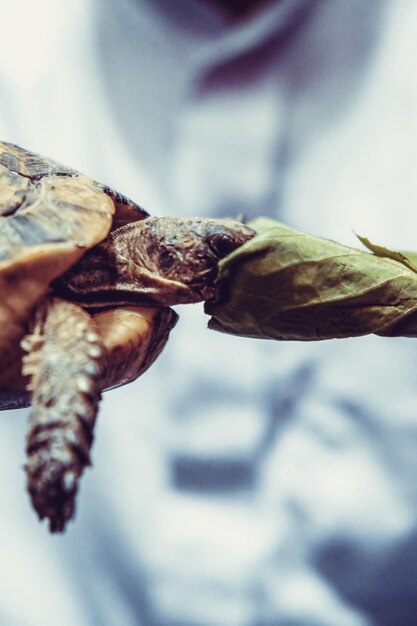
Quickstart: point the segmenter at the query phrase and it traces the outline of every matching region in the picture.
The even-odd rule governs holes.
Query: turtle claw
[[[77,490],[77,481],[79,476],[72,470],[65,470],[63,465],[58,460],[55,464],[48,458],[46,463],[40,464],[28,462],[26,468],[29,477],[28,486],[33,506],[40,520],[47,518],[49,521],[49,529],[51,533],[63,532],[68,521],[72,518],[75,508],[75,498]]]

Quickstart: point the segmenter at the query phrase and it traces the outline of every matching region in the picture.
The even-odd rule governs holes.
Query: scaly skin
[[[255,233],[252,229],[234,220],[220,219],[165,217],[150,217],[119,228],[111,232],[103,242],[86,252],[80,261],[72,267],[55,282],[53,288],[56,295],[78,302],[87,307],[134,305],[165,307],[209,300],[215,296],[215,282],[219,260],[253,237]]]
[[[37,309],[32,333],[23,340],[22,348],[29,353],[23,358],[23,374],[30,377],[29,388],[32,392],[32,408],[29,420],[29,429],[27,441],[27,461],[26,468],[29,492],[35,509],[41,519],[48,518],[51,532],[63,531],[66,522],[72,517],[78,480],[85,467],[90,464],[90,450],[93,439],[93,432],[105,369],[105,350],[94,319],[80,307],[69,302],[55,298],[43,302]]]

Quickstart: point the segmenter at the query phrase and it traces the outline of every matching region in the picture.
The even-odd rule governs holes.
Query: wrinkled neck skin
[[[181,272],[181,268],[191,268],[191,262],[196,253],[192,240],[188,240],[178,229],[172,217],[172,235],[166,233],[166,223],[161,224],[161,218],[150,218],[127,225],[115,230],[99,245],[88,251],[81,260],[55,283],[54,291],[58,294],[92,308],[129,304],[136,304],[146,306],[167,306],[197,302],[214,298],[215,289],[213,285],[216,273],[217,264],[216,260],[200,272]],[[181,246],[177,244],[181,236]]]

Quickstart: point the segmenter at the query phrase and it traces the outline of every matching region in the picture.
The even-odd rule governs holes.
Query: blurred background
[[[417,344],[411,340],[370,337],[313,344],[286,344],[240,339],[208,331],[201,305],[178,307],[181,319],[159,361],[139,381],[104,395],[93,450],[93,468],[83,476],[75,521],[63,536],[51,536],[30,509],[23,469],[27,411],[0,413],[0,624],[6,626],[409,626],[417,624]],[[157,215],[247,216],[268,215],[300,229],[356,246],[353,230],[384,246],[417,249],[417,3],[413,0],[152,0],[0,1],[3,28],[0,40],[0,137],[74,167],[114,187]]]

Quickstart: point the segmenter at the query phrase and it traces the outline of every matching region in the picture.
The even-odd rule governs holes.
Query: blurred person
[[[417,433],[416,348],[412,340],[368,338],[303,345],[246,340],[208,332],[201,305],[181,308],[181,320],[160,358],[143,379],[105,395],[97,425],[92,469],[83,476],[75,520],[63,536],[50,536],[35,518],[24,490],[24,439],[27,411],[0,414],[1,512],[0,624],[7,626],[69,625],[115,626],[415,626],[417,610],[417,487]],[[0,41],[0,137],[65,163],[120,190],[155,214],[220,216],[244,213],[248,219],[263,213],[309,232],[355,245],[352,228],[392,247],[415,248],[417,92],[416,37],[417,4],[411,0],[272,0],[262,2],[209,0],[140,0],[13,3],[0,0],[4,27]]]

